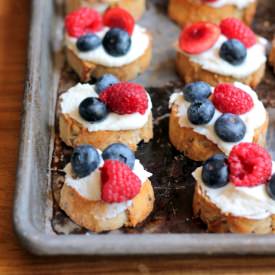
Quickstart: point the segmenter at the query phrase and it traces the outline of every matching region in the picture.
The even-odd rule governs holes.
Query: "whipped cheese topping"
[[[210,3],[212,2],[209,2],[206,4],[214,8],[218,8],[222,7],[226,5],[233,5],[237,7],[239,9],[243,9],[247,7],[250,4],[256,1],[254,0],[217,0],[217,1]]]
[[[216,135],[214,127],[215,121],[223,114],[216,109],[215,108],[215,113],[212,119],[209,123],[202,125],[195,125],[190,122],[187,115],[187,110],[191,103],[185,100],[182,92],[180,93],[175,93],[171,95],[169,103],[170,107],[175,103],[178,107],[178,111],[179,123],[180,127],[187,127],[191,128],[196,132],[207,137],[211,141],[216,144],[220,149],[222,151],[228,156],[233,146],[239,143],[239,142],[224,142]],[[246,126],[246,132],[244,137],[241,142],[252,142],[253,140],[255,129],[259,128],[265,122],[267,114],[264,107],[262,103],[258,98],[257,94],[248,86],[238,82],[235,82],[234,85],[249,94],[252,98],[254,105],[252,109],[248,112],[239,116],[244,122]]]
[[[64,184],[73,188],[83,197],[89,200],[94,201],[101,201],[101,175],[100,168],[104,163],[102,158],[101,162],[98,168],[86,177],[82,178],[74,178],[73,176],[72,167],[70,163],[65,166],[64,170],[66,174]],[[132,205],[132,199],[124,202],[118,203],[106,203],[106,206],[104,216],[100,216],[100,218],[110,219],[115,217],[119,214],[126,210],[126,209]],[[133,172],[140,178],[142,185],[152,174],[146,171],[143,167],[139,160],[136,159],[134,165]],[[98,150],[100,154],[102,153]]]
[[[230,183],[223,187],[218,189],[210,188],[205,185],[202,180],[202,167],[198,167],[192,174],[193,175],[197,183],[201,186],[202,190],[218,208],[220,208],[223,213],[229,213],[235,216],[243,217],[251,219],[263,219],[275,213],[275,201],[271,199],[266,190],[266,184],[262,184],[254,187],[237,187]],[[272,175],[275,171],[275,162],[272,162]]]
[[[129,51],[124,55],[119,57],[115,57],[110,55],[105,51],[103,46],[101,45],[97,48],[93,50],[86,52],[82,52],[78,50],[76,46],[77,38],[69,36],[70,35],[66,34],[66,40],[65,42],[67,47],[71,49],[80,59],[87,61],[93,62],[104,66],[111,67],[120,67],[127,64],[133,62],[143,55],[148,47],[150,42],[150,39],[145,29],[135,24],[134,30],[131,37],[132,42]],[[104,27],[102,31],[96,33],[102,40],[104,36],[109,29],[108,27]]]
[[[90,132],[97,131],[108,130],[113,131],[138,129],[143,127],[147,123],[152,107],[150,96],[148,94],[148,108],[144,114],[137,113],[122,115],[110,112],[105,119],[101,121],[92,123],[85,120],[79,115],[79,106],[81,102],[85,99],[89,97],[98,97],[98,94],[95,92],[94,85],[86,84],[80,84],[80,83],[72,87],[68,91],[61,95],[60,99],[61,113],[66,114],[78,122]]]
[[[81,6],[83,6],[95,9],[99,12],[101,13],[105,13],[103,12],[109,7],[109,3],[100,2],[94,3],[90,3],[89,1],[83,0],[81,2]],[[114,3],[118,1],[113,1]]]
[[[245,78],[259,69],[267,60],[266,55],[267,42],[263,37],[258,37],[258,42],[251,47],[247,49],[247,55],[243,63],[239,65],[233,65],[224,60],[219,56],[219,52],[222,45],[228,38],[223,35],[220,35],[214,46],[207,50],[199,54],[195,55],[191,55],[184,52],[180,50],[179,46],[177,46],[178,50],[187,56],[188,56],[191,61],[200,65],[204,69],[217,74],[233,77],[237,79]]]

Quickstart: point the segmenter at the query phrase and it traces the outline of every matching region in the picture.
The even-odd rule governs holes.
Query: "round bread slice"
[[[152,41],[151,36],[148,32],[147,34],[150,40],[148,46],[143,55],[138,58],[134,61],[128,64],[118,67],[110,67],[99,64],[92,62],[83,60],[79,58],[76,54],[71,48],[67,46],[66,49],[67,60],[72,69],[77,73],[79,77],[82,82],[87,82],[93,77],[98,78],[105,74],[112,74],[122,81],[126,81],[135,79],[138,75],[142,73],[149,67],[152,57]]]
[[[181,26],[191,23],[202,21],[212,22],[218,24],[222,19],[230,17],[234,17],[239,19],[248,25],[252,23],[256,10],[256,1],[249,4],[246,8],[242,9],[238,9],[238,7],[234,5],[227,5],[218,8],[214,8],[208,5],[204,4],[197,0],[169,0],[168,13],[170,18],[174,20],[178,24]]]
[[[204,161],[212,156],[217,153],[221,153],[222,152],[217,145],[208,139],[207,137],[196,132],[192,128],[186,127],[180,127],[179,123],[178,110],[178,106],[174,104],[171,111],[169,123],[169,137],[170,141],[175,148],[181,152],[183,152],[185,156],[195,161]],[[253,141],[254,142],[264,146],[266,142],[266,136],[268,125],[268,115],[266,115],[266,119],[263,125],[255,130]]]
[[[197,183],[196,183],[193,201],[193,211],[195,216],[200,217],[203,222],[207,224],[208,230],[209,232],[224,233],[230,232],[233,233],[253,233],[262,234],[275,233],[275,215],[270,215],[269,217],[262,219],[250,219],[243,217],[235,216],[229,213],[223,213],[220,208],[218,208],[202,190],[201,186]]]
[[[116,217],[108,219],[104,218],[104,214],[107,203],[103,201],[92,201],[87,199],[82,196],[73,188],[65,184],[62,186],[59,205],[74,222],[94,232],[99,232],[113,230],[120,228],[123,226],[134,227],[146,219],[153,209],[154,203],[154,193],[151,182],[147,179],[143,184],[139,193],[132,201],[132,205],[124,211],[117,215]]]
[[[82,144],[89,144],[101,150],[103,150],[111,144],[116,143],[123,143],[129,146],[133,151],[137,151],[137,144],[141,142],[141,141],[148,142],[153,138],[153,124],[152,113],[150,113],[147,123],[141,128],[132,130],[110,131],[98,131],[90,132],[85,128],[78,122],[67,114],[60,114],[59,121],[59,126],[60,136],[63,141],[69,146],[74,147],[78,146]]]
[[[93,7],[93,5],[101,5],[99,4],[107,5],[110,7],[119,7],[123,8],[129,12],[134,18],[136,20],[140,19],[144,12],[146,8],[146,0],[66,0],[66,12],[68,13],[77,9],[81,7],[82,6],[86,6]]]
[[[220,83],[233,83],[237,81],[250,86],[254,89],[260,83],[264,76],[265,70],[265,64],[262,65],[253,73],[244,78],[236,79],[236,78],[215,73],[203,69],[201,65],[197,63],[191,61],[188,56],[178,51],[177,52],[176,65],[177,71],[180,76],[185,83],[188,83],[198,81],[203,81],[208,83],[212,86],[216,86]]]

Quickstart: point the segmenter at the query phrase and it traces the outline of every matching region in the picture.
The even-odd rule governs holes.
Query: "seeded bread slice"
[[[265,70],[265,64],[261,65],[255,72],[244,78],[237,79],[233,77],[221,75],[222,74],[213,73],[202,68],[203,67],[199,64],[191,61],[190,58],[183,53],[179,51],[177,51],[176,65],[177,71],[180,76],[184,82],[188,83],[196,81],[204,81],[208,83],[212,86],[216,86],[220,83],[226,82],[233,83],[237,81],[241,82],[254,88],[260,83],[264,76]]]
[[[247,7],[243,9],[239,9],[234,5],[226,5],[222,7],[218,8],[214,8],[209,6],[210,5],[202,4],[202,0],[169,0],[168,13],[171,19],[175,21],[181,26],[192,23],[201,21],[205,21],[219,24],[218,23],[223,19],[229,17],[234,17],[244,21],[247,25],[251,24],[255,14],[256,8],[256,2],[250,3]]]
[[[144,12],[146,8],[146,0],[66,0],[66,12],[68,13],[77,9],[81,7],[82,6],[86,6],[93,7],[93,5],[103,4],[107,4],[111,7],[120,7],[126,9],[134,18],[136,20],[140,19]]]
[[[122,81],[126,81],[135,79],[138,75],[142,73],[149,67],[152,57],[152,41],[151,37],[148,32],[149,39],[150,37],[150,42],[148,46],[143,55],[134,61],[128,64],[118,67],[109,67],[80,59],[76,54],[70,47],[66,46],[66,54],[68,63],[77,74],[82,82],[87,82],[93,77],[98,78],[105,74],[112,74]]]
[[[221,153],[221,151],[216,144],[211,141],[205,136],[195,132],[192,128],[184,127],[180,127],[179,123],[178,110],[178,106],[174,104],[171,111],[169,123],[169,135],[170,141],[175,148],[180,151],[184,153],[184,155],[193,160],[198,161],[205,161],[210,157],[217,153]],[[264,124],[262,126],[255,130],[253,141],[254,142],[264,146],[266,142],[266,136],[268,125],[268,115],[266,115],[266,119]]]
[[[106,210],[107,203],[103,201],[90,201],[79,194],[74,188],[64,184],[61,190],[59,205],[72,220],[79,225],[84,227],[94,232],[99,232],[113,230],[120,228],[123,226],[134,227],[139,223],[146,219],[153,209],[154,203],[154,192],[150,181],[146,180],[143,184],[139,193],[132,201],[132,205],[130,207],[113,218],[105,219],[104,214]]]
[[[243,217],[235,216],[229,213],[223,213],[220,208],[217,207],[203,191],[200,185],[197,182],[196,184],[193,201],[193,209],[194,215],[200,217],[203,222],[207,224],[208,230],[209,232],[224,233],[230,232],[233,233],[251,233],[262,234],[275,233],[275,215],[271,215],[266,218],[262,219],[250,219]]]
[[[59,121],[59,129],[61,138],[68,146],[75,147],[82,144],[89,144],[101,150],[103,150],[108,146],[113,143],[123,143],[127,145],[135,152],[137,148],[137,144],[142,141],[149,142],[153,137],[153,123],[152,114],[150,113],[147,123],[140,129],[129,130],[113,131],[100,131],[90,132],[79,123],[67,114],[60,114]]]

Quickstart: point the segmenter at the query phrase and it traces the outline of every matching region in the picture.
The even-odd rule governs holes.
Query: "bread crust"
[[[72,187],[64,184],[61,190],[61,194],[59,204],[60,206],[73,221],[79,225],[84,227],[94,232],[99,232],[113,230],[120,228],[123,226],[134,227],[139,223],[146,219],[153,209],[154,203],[154,193],[151,182],[147,179],[143,184],[139,193],[132,201],[133,201],[132,205],[127,209],[113,218],[107,219],[103,219],[107,204],[103,201],[91,201],[82,196]]]
[[[250,86],[254,89],[260,83],[263,78],[265,71],[265,64],[261,65],[255,72],[244,78],[237,79],[230,76],[226,76],[211,72],[203,69],[201,65],[197,63],[191,61],[189,57],[179,51],[177,51],[176,65],[177,71],[179,75],[184,82],[188,83],[196,81],[204,81],[208,83],[213,86],[217,86],[220,82],[227,82],[232,83],[238,81]]]
[[[93,77],[98,78],[107,73],[112,74],[122,81],[126,81],[135,79],[138,75],[142,73],[149,67],[152,57],[152,42],[151,35],[148,33],[150,40],[149,44],[143,55],[134,61],[128,64],[118,67],[109,67],[80,59],[74,52],[72,49],[67,46],[66,49],[66,53],[67,59],[69,64],[78,75],[82,82],[87,82]]]
[[[223,152],[218,148],[218,146],[211,141],[205,136],[195,132],[192,128],[184,127],[180,127],[179,122],[179,117],[177,116],[178,110],[178,106],[174,104],[171,111],[169,122],[169,137],[170,141],[175,148],[180,151],[184,153],[184,155],[193,160],[198,161],[204,161],[212,156],[217,153]],[[266,141],[266,134],[268,126],[268,115],[266,115],[266,119],[264,124],[262,126],[255,130],[253,141],[254,142],[264,146]]]
[[[197,183],[196,183],[193,201],[193,209],[194,215],[200,217],[203,222],[207,224],[208,230],[209,232],[224,233],[230,232],[233,233],[253,233],[260,234],[275,233],[275,215],[270,215],[269,217],[262,219],[250,219],[243,217],[235,216],[229,213],[223,213],[210,199],[207,195],[203,193],[201,186]]]
[[[97,4],[101,2],[101,3],[105,3],[109,4],[110,7],[120,7],[126,9],[134,18],[136,20],[140,19],[144,12],[146,8],[146,0],[116,0],[118,1],[110,0],[82,0],[66,0],[66,13],[68,13],[75,10],[79,8],[83,5],[82,2],[86,2],[89,5]]]
[[[118,142],[123,143],[129,146],[133,151],[137,151],[137,144],[142,141],[149,142],[153,137],[153,124],[152,113],[150,113],[148,119],[147,123],[141,128],[132,130],[110,131],[98,131],[90,132],[79,123],[67,114],[60,114],[59,119],[59,129],[61,138],[68,146],[75,147],[82,144],[89,144],[101,150],[103,150],[110,144]]]
[[[274,73],[275,71],[275,37],[272,42],[272,46],[269,56],[269,62],[273,67]]]
[[[240,10],[236,6],[232,5],[226,5],[222,7],[218,8],[214,8],[209,6],[205,4],[202,4],[200,0],[169,0],[168,13],[171,19],[181,26],[191,23],[201,21],[205,21],[219,24],[218,23],[223,19],[229,17],[235,17],[241,20],[248,25],[252,23],[256,10],[256,2],[250,4],[245,8]]]

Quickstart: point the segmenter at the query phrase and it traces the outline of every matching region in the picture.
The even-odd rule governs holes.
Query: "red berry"
[[[236,39],[243,43],[246,48],[248,48],[256,44],[257,40],[257,38],[254,32],[240,20],[235,18],[227,18],[223,20],[222,20],[220,24],[221,31],[224,35],[230,39]]]
[[[259,185],[267,183],[267,182],[271,176],[272,170],[272,160],[269,154],[264,148],[257,144],[253,143],[241,143],[233,147],[228,159],[230,175],[230,182],[236,186],[243,186],[250,187]]]
[[[241,89],[236,87],[232,84],[226,83],[222,83],[217,85],[214,91],[212,99],[213,103],[218,110],[223,113],[230,113],[234,114],[239,115],[246,113],[252,109],[254,105],[254,103],[252,97],[247,93]]]
[[[103,201],[110,203],[117,203],[122,202],[133,199],[140,191],[141,185],[141,181],[137,176],[127,165],[122,162],[115,160],[106,160],[103,167],[101,169],[101,180],[102,184],[101,189],[102,193],[101,196]]]
[[[133,31],[135,25],[135,21],[131,14],[127,11],[124,9],[118,7],[112,8],[111,8],[106,11],[103,17],[103,24],[111,28],[118,28],[122,29],[126,31],[131,35]]]
[[[148,107],[148,97],[146,92],[143,86],[135,83],[125,82],[121,82],[112,85],[100,93],[100,98],[107,106],[109,110],[115,113],[123,115],[126,114],[130,114],[137,113],[144,114]]]
[[[220,30],[218,26],[214,24],[205,22],[199,22],[188,26],[183,29],[180,35],[179,40],[179,46],[181,50],[190,54],[198,54],[207,50],[213,46],[218,39],[218,38],[220,34]]]
[[[84,7],[79,9],[68,14],[65,19],[65,27],[69,35],[74,37],[78,37],[85,34],[100,31],[102,28],[102,18],[100,14],[95,10],[90,8]]]

